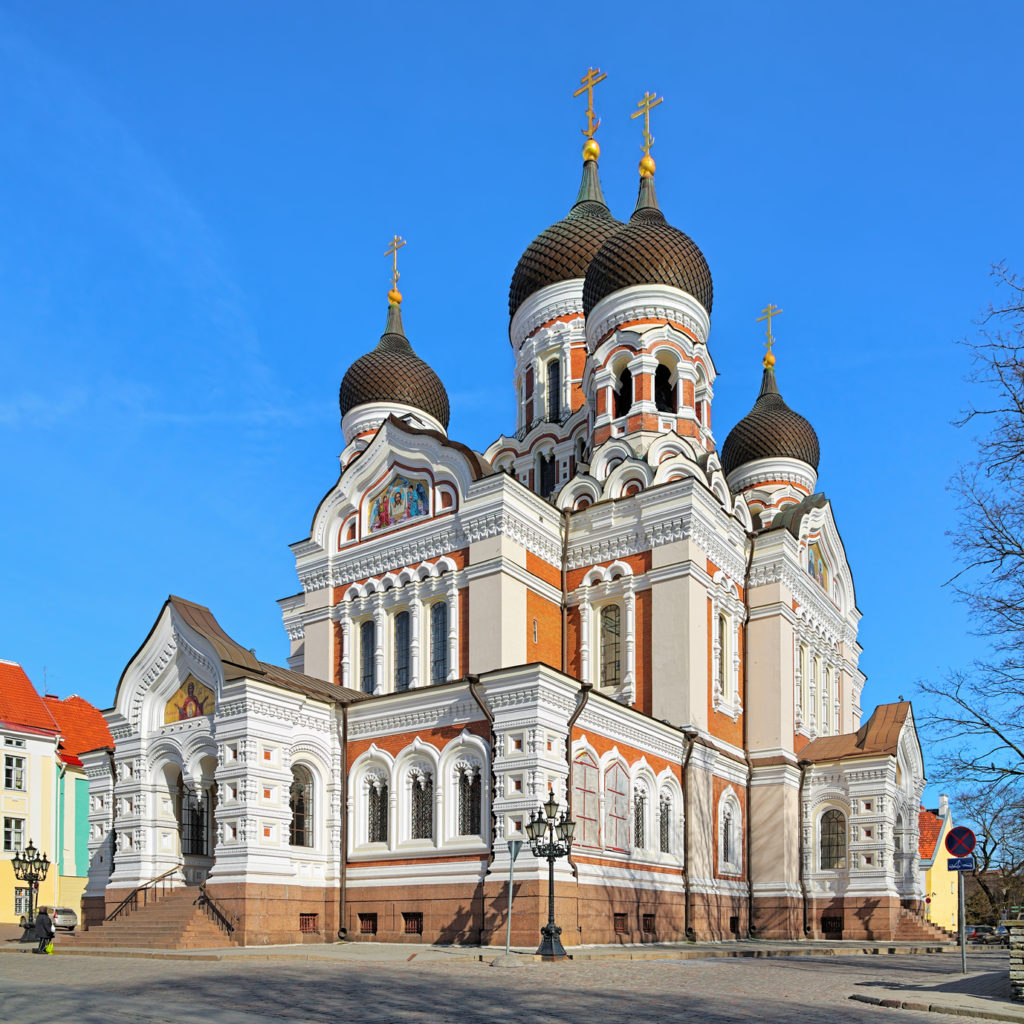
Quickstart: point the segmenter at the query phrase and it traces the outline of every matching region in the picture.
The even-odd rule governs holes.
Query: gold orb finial
[[[402,301],[402,293],[396,288],[392,288],[388,293],[388,300],[390,305],[400,305]]]
[[[639,173],[642,178],[646,178],[653,177],[656,165],[654,160],[648,153],[642,158],[639,164]]]
[[[600,147],[595,139],[589,138],[584,145],[582,152],[584,161],[592,160],[597,161],[600,154]]]
[[[776,358],[773,353],[769,351],[765,355],[763,359],[763,365],[765,369],[771,369],[775,366]]]

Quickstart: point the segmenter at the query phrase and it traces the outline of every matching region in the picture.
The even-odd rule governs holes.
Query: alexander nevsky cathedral
[[[576,825],[569,853],[554,863],[554,909],[564,945],[747,937],[889,939],[927,936],[918,861],[918,810],[924,784],[922,756],[909,703],[883,704],[864,717],[854,581],[831,504],[818,482],[819,442],[812,425],[784,400],[771,349],[771,305],[762,383],[748,414],[716,440],[712,273],[697,243],[671,222],[657,199],[648,118],[656,98],[640,101],[646,144],[633,211],[609,208],[600,186],[591,71],[582,81],[590,103],[579,191],[565,183],[565,216],[535,236],[512,271],[508,331],[515,360],[514,423],[482,453],[448,436],[449,400],[442,380],[414,351],[416,329],[406,333],[395,269],[380,341],[345,369],[340,383],[341,471],[313,512],[308,536],[293,545],[299,590],[279,602],[290,646],[286,667],[266,663],[222,630],[210,608],[171,596],[121,675],[107,720],[117,746],[83,755],[90,780],[91,868],[85,902],[90,943],[139,944],[143,921],[163,926],[159,942],[176,945],[354,940],[504,944],[508,920],[510,841],[524,840],[515,871],[511,942],[534,946],[548,917],[549,862],[529,850],[534,816],[547,800]]]

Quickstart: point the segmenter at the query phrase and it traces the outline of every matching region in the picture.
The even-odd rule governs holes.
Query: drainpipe
[[[591,684],[581,682],[578,705],[567,723],[566,748],[567,771],[566,794],[567,809],[570,817],[572,816],[573,769],[572,748],[572,734],[573,728],[587,704],[592,688]],[[571,845],[567,855],[568,863],[572,871],[574,879],[578,880],[578,869],[572,857]]]
[[[750,608],[749,589],[755,534],[751,532],[747,534],[749,549],[744,578],[744,613],[742,649],[742,659],[744,707],[742,715],[742,746],[747,769],[746,790],[746,828],[744,829],[747,884],[748,920],[748,935],[752,937],[756,936],[757,928],[754,922],[754,896],[751,855],[752,847],[752,779],[753,767],[749,749],[748,720],[750,691],[748,657],[748,627],[750,619]]]
[[[563,674],[568,674],[568,637],[567,633],[568,617],[568,599],[567,570],[569,535],[569,524],[571,513],[570,509],[566,508],[562,510],[563,519],[562,524],[561,590],[561,670]]]
[[[60,881],[63,864],[65,821],[66,791],[66,777],[67,766],[60,762],[57,766],[58,776],[57,825],[56,832],[57,850],[55,858],[55,864],[56,872],[55,876],[54,899],[55,909],[60,903]]]
[[[347,762],[348,718],[348,706],[341,703],[342,721],[341,752],[341,769],[340,773],[341,785],[341,804],[339,872],[339,918],[337,936],[339,942],[347,939],[347,929],[345,925],[346,911],[348,809],[347,804],[348,777]]]
[[[799,819],[798,823],[799,843],[799,880],[801,889],[803,934],[806,938],[810,933],[808,898],[805,874],[805,857],[803,819],[803,797],[806,773],[813,762],[803,759],[798,762],[800,770],[800,777],[798,793],[798,809]]]
[[[684,809],[683,854],[683,868],[682,873],[684,885],[684,936],[689,940],[695,940],[695,932],[691,924],[691,899],[689,870],[689,857],[690,851],[689,836],[691,815],[690,810],[690,788],[688,782],[688,769],[694,745],[698,735],[697,730],[684,730],[683,734],[687,742],[686,750],[681,769]]]
[[[468,674],[467,678],[471,695],[483,713],[488,723],[489,735],[489,756],[491,781],[490,786],[490,815],[491,823],[489,849],[487,865],[488,870],[493,861],[495,854],[494,850],[496,835],[496,819],[493,796],[495,792],[496,783],[494,750],[495,742],[494,717],[479,691],[481,685],[479,676],[475,674]],[[486,918],[486,901],[483,883],[481,882],[480,890],[481,916],[480,934],[478,936],[478,944],[482,945],[484,925]]]

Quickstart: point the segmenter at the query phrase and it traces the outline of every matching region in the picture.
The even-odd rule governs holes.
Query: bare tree
[[[1015,779],[999,784],[987,785],[971,791],[961,792],[956,795],[957,816],[972,821],[978,830],[978,842],[974,852],[975,866],[968,892],[969,918],[975,921],[994,923],[1006,916],[1011,907],[1024,903],[1024,836],[1020,827],[1024,816],[1024,785]]]
[[[972,402],[957,425],[978,427],[976,458],[961,468],[950,484],[958,499],[958,529],[950,534],[962,568],[948,583],[971,611],[973,631],[988,640],[989,656],[974,663],[969,670],[954,670],[941,680],[921,682],[918,688],[931,699],[923,720],[937,740],[945,741],[947,754],[943,775],[962,783],[995,783],[1024,778],[1024,281],[1001,264],[993,268],[999,298],[980,319],[977,336],[965,342],[972,352]]]

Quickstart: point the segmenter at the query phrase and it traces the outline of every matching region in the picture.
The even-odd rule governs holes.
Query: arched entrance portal
[[[217,785],[204,773],[198,786],[190,784],[177,769],[171,782],[173,813],[176,826],[177,850],[183,878],[186,885],[198,885],[205,881],[214,863],[216,836],[214,824],[217,795]]]

